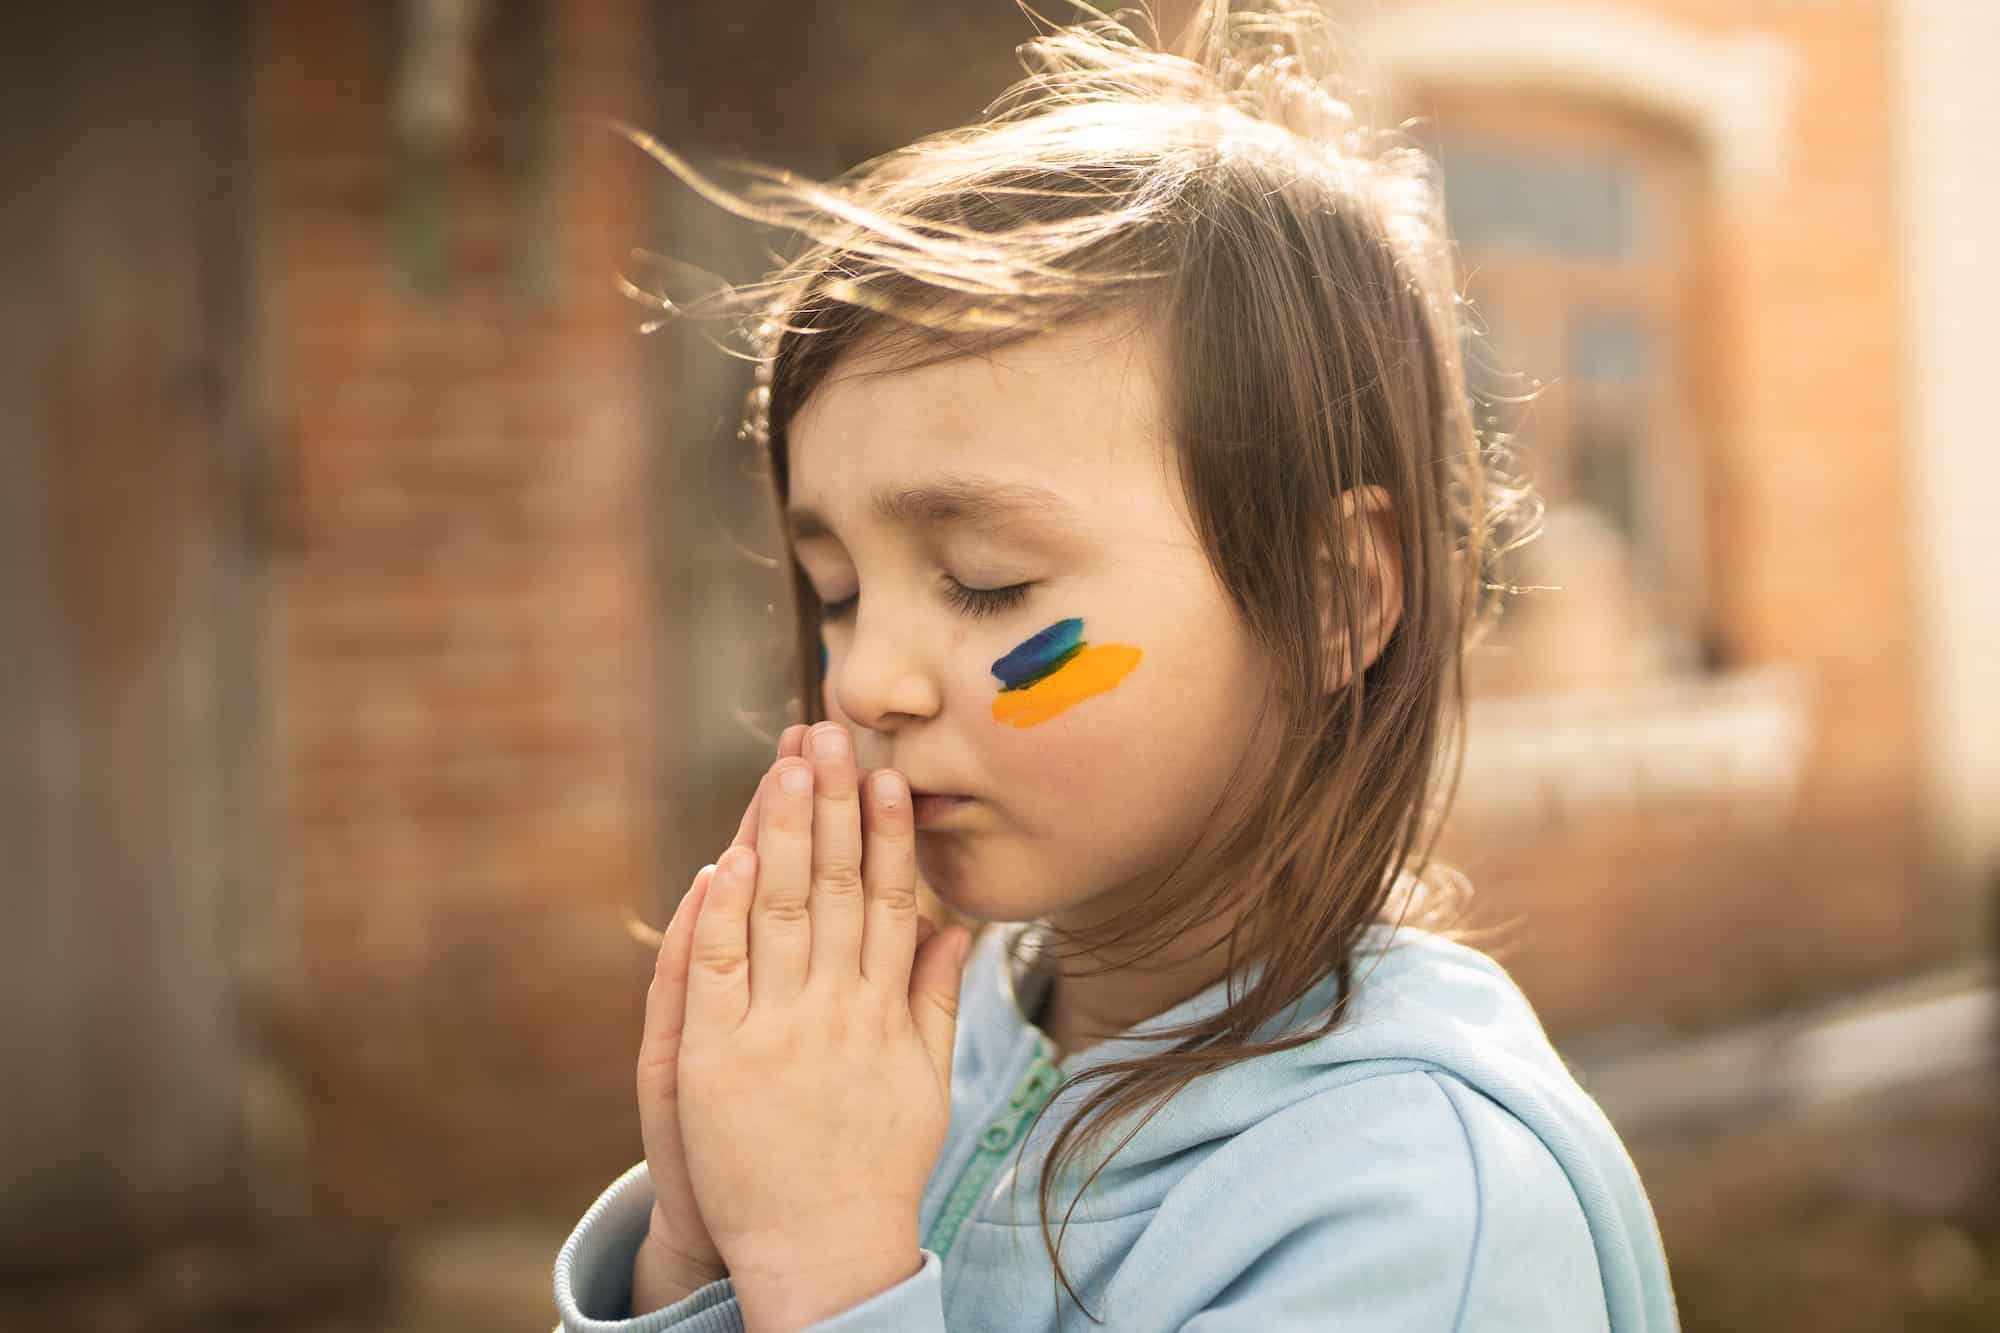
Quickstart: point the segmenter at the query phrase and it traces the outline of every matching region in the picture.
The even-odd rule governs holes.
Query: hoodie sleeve
[[[1177,1182],[1108,1287],[1104,1311],[1114,1327],[1178,1329],[1183,1333],[1442,1333],[1601,1333],[1610,1326],[1593,1243],[1579,1200],[1555,1157],[1527,1127],[1496,1103],[1449,1074],[1415,1069],[1369,1077],[1315,1095],[1239,1134]]]
[[[745,1333],[741,1310],[729,1277],[707,1284],[673,1305],[635,1317],[631,1312],[632,1265],[645,1234],[654,1198],[643,1161],[626,1172],[593,1204],[559,1253],[554,1270],[555,1298],[564,1333]],[[906,1280],[837,1315],[814,1324],[802,1333],[880,1333],[887,1330],[943,1333],[941,1261],[933,1251],[923,1249],[923,1268]]]

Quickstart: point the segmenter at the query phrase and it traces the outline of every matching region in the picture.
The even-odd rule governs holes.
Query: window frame
[[[1577,317],[1594,312],[1638,316],[1659,369],[1644,391],[1642,438],[1633,462],[1639,525],[1632,552],[1653,571],[1636,575],[1633,589],[1647,602],[1647,617],[1673,640],[1675,662],[1699,670],[1722,666],[1713,631],[1714,601],[1708,581],[1719,510],[1714,482],[1722,340],[1706,333],[1721,326],[1710,174],[1703,148],[1690,129],[1601,97],[1498,86],[1453,86],[1427,81],[1398,88],[1390,100],[1394,121],[1435,157],[1444,153],[1447,216],[1450,205],[1449,155],[1454,144],[1481,144],[1512,153],[1613,154],[1634,164],[1644,182],[1643,252],[1632,260],[1607,262],[1504,249],[1458,251],[1458,281],[1476,325],[1482,301],[1505,313],[1507,345],[1490,349],[1502,372],[1518,372],[1519,392],[1537,394],[1523,415],[1480,409],[1480,417],[1523,428],[1518,464],[1542,492],[1551,509],[1573,502],[1576,392],[1567,375],[1569,331]],[[1489,672],[1502,689],[1533,689],[1535,680]]]

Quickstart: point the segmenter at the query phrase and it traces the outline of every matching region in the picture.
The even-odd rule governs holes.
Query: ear
[[[1353,574],[1360,597],[1362,659],[1359,670],[1364,671],[1375,661],[1399,622],[1403,607],[1403,571],[1399,542],[1399,526],[1387,490],[1374,484],[1350,489],[1341,495],[1346,538],[1342,561]],[[1327,549],[1321,546],[1315,578],[1319,595],[1320,631],[1332,654],[1325,687],[1330,692],[1345,687],[1351,676],[1347,627],[1334,625],[1332,582],[1334,575]]]

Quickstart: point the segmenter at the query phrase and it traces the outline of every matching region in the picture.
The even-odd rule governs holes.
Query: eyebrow
[[[871,508],[878,520],[922,526],[950,524],[989,525],[1032,519],[1075,519],[1077,510],[1057,492],[1034,484],[967,478],[946,478],[919,486],[880,491],[872,497]],[[792,506],[786,512],[787,525],[794,541],[832,537],[832,528],[819,512],[808,506]]]

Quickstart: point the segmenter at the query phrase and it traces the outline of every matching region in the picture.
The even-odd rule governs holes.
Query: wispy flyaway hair
[[[788,501],[787,427],[836,364],[865,346],[871,374],[972,355],[1079,320],[1127,316],[1135,336],[1164,338],[1167,441],[1201,543],[1220,584],[1273,667],[1254,742],[1190,852],[1131,918],[1045,942],[1049,954],[1127,967],[1229,909],[1242,913],[1225,944],[1230,1004],[1214,1017],[1166,1032],[1172,1048],[1079,1074],[1103,1082],[1056,1138],[1040,1192],[1046,1245],[1050,1193],[1062,1161],[1141,1108],[1148,1119],[1198,1076],[1330,1033],[1345,1017],[1359,935],[1375,921],[1407,920],[1444,930],[1463,913],[1465,882],[1432,854],[1459,772],[1464,656],[1500,613],[1502,556],[1532,536],[1540,513],[1535,494],[1508,470],[1504,439],[1480,437],[1462,371],[1463,313],[1432,163],[1399,135],[1369,129],[1339,89],[1336,34],[1318,10],[1237,9],[1207,0],[1170,48],[1141,9],[1040,28],[1018,51],[1027,72],[973,124],[926,137],[822,183],[749,163],[741,189],[724,189],[649,135],[627,133],[689,186],[730,213],[802,236],[799,254],[765,279],[684,299],[670,288],[679,266],[652,256],[653,285],[627,285],[664,316],[722,319],[755,372],[741,437],[762,456],[778,508]],[[1402,581],[1402,617],[1371,665],[1329,690],[1340,662],[1362,661],[1368,582],[1340,553],[1356,550],[1342,496],[1360,486],[1382,487],[1392,502]],[[820,719],[819,603],[794,558],[800,717]],[[1260,1038],[1259,1031],[1331,972],[1342,998],[1314,1030]],[[1255,984],[1235,994],[1239,967],[1262,962]]]

